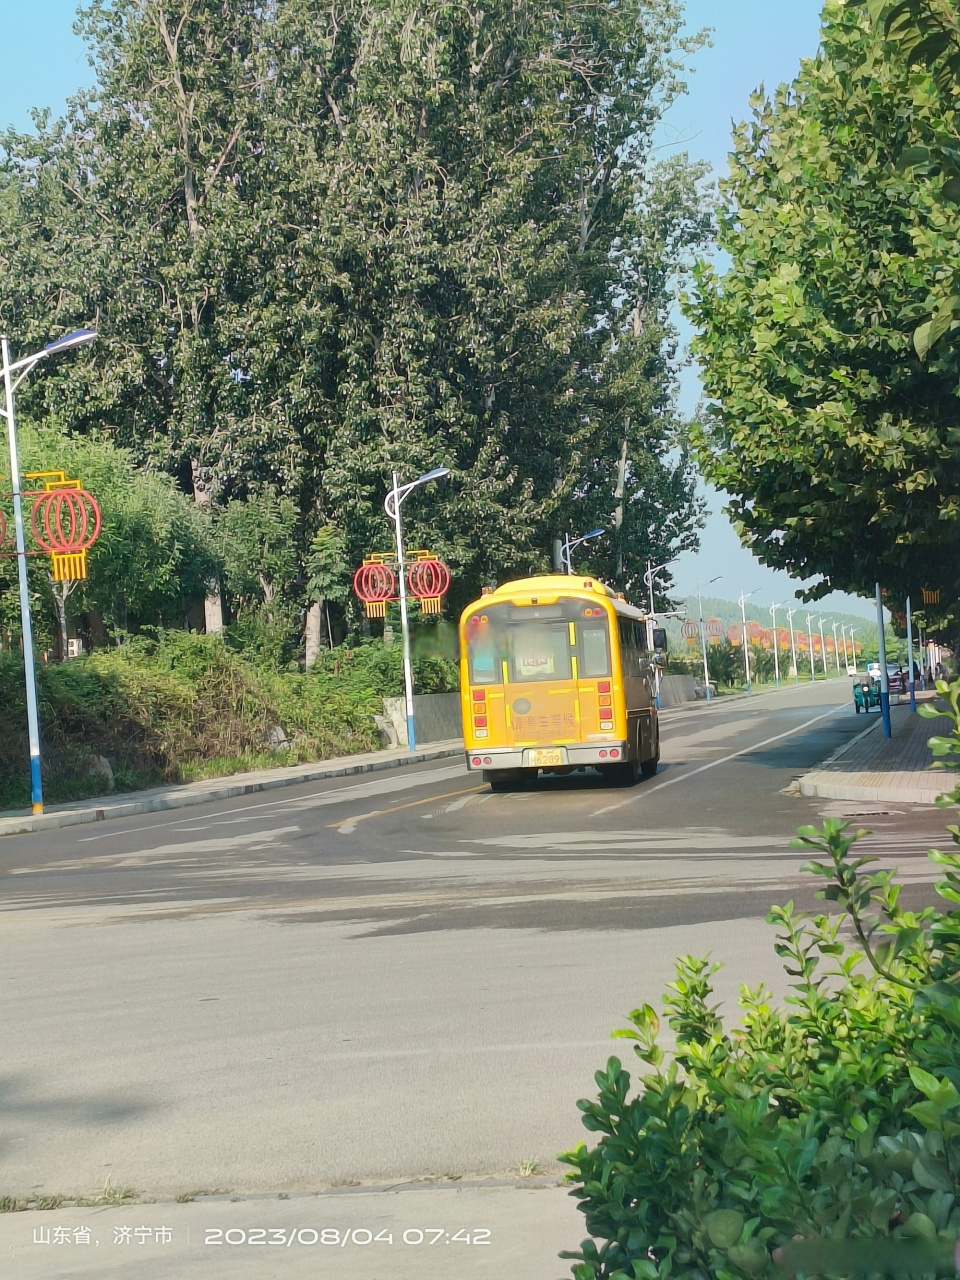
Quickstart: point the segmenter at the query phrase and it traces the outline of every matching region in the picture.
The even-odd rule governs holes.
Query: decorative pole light
[[[425,553],[418,553],[419,558],[409,567],[407,581],[411,594],[418,600],[422,614],[439,614],[442,608],[443,598],[449,589],[451,578],[449,570],[443,562]]]
[[[795,684],[799,684],[799,678],[796,639],[793,621],[793,615],[799,611],[795,608],[787,611],[787,616],[790,635],[790,640],[792,660],[792,673],[794,678]]]
[[[84,490],[54,488],[35,501],[31,518],[32,531],[37,544],[52,557],[52,576],[56,582],[81,581],[87,579],[87,552],[100,533],[101,514],[96,500]]]
[[[749,657],[748,628],[745,612],[745,603],[748,598],[758,593],[759,589],[754,589],[753,591],[741,594],[738,601],[741,609],[743,644],[745,670],[746,692],[751,693],[751,677]],[[753,627],[757,627],[754,622]]]
[[[722,624],[717,619],[710,619],[705,628],[704,624],[702,604],[702,585],[698,579],[696,591],[698,602],[699,634],[700,634],[704,677],[704,701],[709,701],[711,697],[707,651],[707,633],[712,637],[722,635]],[[709,585],[723,579],[721,574],[709,579],[704,585]]]
[[[773,625],[773,643],[775,674],[775,684],[778,689],[780,686],[779,649],[779,643],[776,622],[776,617],[777,609],[781,607],[783,602],[775,602],[769,608]]]
[[[384,562],[384,557],[377,555],[367,558],[354,576],[353,584],[355,593],[364,604],[367,618],[385,618],[387,603],[395,598],[396,577],[391,567]]]
[[[79,329],[49,343],[43,350],[11,363],[8,337],[0,338],[4,403],[0,413],[6,420],[11,473],[11,482],[24,659],[30,763],[32,809],[35,814],[43,813],[42,777],[33,633],[27,569],[20,469],[14,406],[14,390],[40,361],[48,357],[96,341],[98,334],[92,329]]]
[[[402,638],[408,749],[412,751],[416,748],[414,717],[412,666],[410,650],[409,626],[407,608],[407,583],[404,558],[401,512],[402,503],[415,488],[449,475],[449,468],[437,467],[402,486],[398,482],[397,473],[393,472],[393,489],[387,494],[384,504],[385,512],[394,524],[396,555],[398,571]]]

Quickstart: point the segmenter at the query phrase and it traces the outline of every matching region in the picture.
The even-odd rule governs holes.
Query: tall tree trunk
[[[223,631],[223,609],[220,582],[216,579],[210,579],[207,584],[207,592],[204,603],[205,628],[206,634],[217,634]],[[199,506],[208,507],[211,500],[209,476],[196,460],[191,460],[191,466],[195,501]]]
[[[56,604],[56,609],[58,621],[58,636],[59,658],[61,662],[66,661],[68,649],[67,620],[65,594],[59,589],[55,587],[53,592]]]
[[[321,647],[322,601],[316,601],[310,605],[306,613],[305,626],[305,668],[309,669],[316,663]]]

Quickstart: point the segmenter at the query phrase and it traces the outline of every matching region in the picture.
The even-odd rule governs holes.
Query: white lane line
[[[848,703],[836,705],[826,712],[782,733],[778,734],[680,775],[666,780],[652,787],[639,788],[635,794],[616,804],[602,808],[594,812],[591,817],[597,816],[618,810],[626,805],[650,795],[651,793],[690,779],[705,771],[714,768],[773,743],[794,735],[844,709],[848,709]]]
[[[131,836],[169,826],[175,826],[186,831],[198,823],[210,823],[211,819],[249,811],[298,805],[309,808],[344,802],[351,797],[359,798],[421,786],[467,774],[467,767],[463,764],[414,774],[395,776],[391,774],[324,791],[311,792],[304,796],[297,796],[244,805],[191,819],[180,815],[125,831],[113,831],[90,837],[81,837],[77,842],[89,842],[121,836]],[[239,820],[231,816],[228,821]]]

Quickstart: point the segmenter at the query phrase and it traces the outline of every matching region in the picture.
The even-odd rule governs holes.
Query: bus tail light
[[[611,685],[610,681],[600,681],[597,685],[597,692],[605,694],[611,692]]]
[[[485,700],[485,690],[479,689],[473,691],[472,697],[474,702],[481,702]]]
[[[615,758],[619,757],[620,752],[617,748],[612,748],[609,753],[611,758]]]
[[[481,762],[481,757],[472,757],[472,764],[475,766],[480,766]]]
[[[611,695],[601,695],[599,698],[599,707],[608,709],[611,708],[612,702]],[[601,710],[601,715],[603,714]]]
[[[474,723],[475,727],[485,729],[488,724],[487,717],[485,716],[476,715],[474,718]]]

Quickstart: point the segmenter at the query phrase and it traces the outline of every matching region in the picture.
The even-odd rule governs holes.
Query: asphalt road
[[[5,1032],[0,1081],[0,1194],[82,1193],[105,1182],[169,1196],[191,1190],[296,1191],[347,1183],[504,1173],[533,1158],[551,1171],[556,1153],[585,1137],[575,1105],[611,1052],[628,1056],[608,1035],[639,1002],[657,1002],[679,954],[711,954],[725,963],[716,991],[734,1013],[738,983],[766,981],[779,996],[786,990],[764,916],[774,900],[813,905],[812,883],[798,872],[805,855],[789,847],[796,826],[845,811],[843,804],[800,798],[790,784],[862,728],[841,681],[664,713],[662,770],[630,790],[610,787],[597,775],[541,780],[521,791],[494,795],[455,759],[393,771],[361,782],[341,779],[182,811],[0,840],[0,1015]],[[922,851],[940,839],[945,817],[939,811],[875,812],[864,818],[884,864],[904,867],[907,901],[929,901],[933,876]]]

